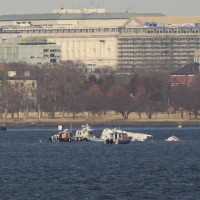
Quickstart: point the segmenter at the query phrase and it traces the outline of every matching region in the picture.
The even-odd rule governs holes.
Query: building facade
[[[37,98],[37,80],[33,78],[30,71],[24,71],[23,74],[18,74],[18,72],[16,71],[8,71],[8,82],[14,87],[16,91],[20,92],[23,96],[24,101],[31,100],[33,104],[36,104]]]
[[[195,26],[187,27],[174,27],[167,26],[163,27],[156,27],[134,28],[127,28],[122,30],[124,31],[118,38],[118,66],[133,67],[137,68],[140,67],[147,67],[153,65],[164,65],[162,66],[174,65],[178,68],[186,63],[190,63],[194,61],[194,50],[200,48],[200,27]]]
[[[194,53],[194,62],[199,63],[200,63],[200,49],[196,49]]]
[[[172,73],[171,74],[170,78],[171,86],[178,86],[182,85],[191,86],[193,81],[194,81],[195,77],[199,77],[200,73],[200,68],[199,63],[191,63],[177,70]]]
[[[27,38],[46,37],[47,43],[55,45],[60,48],[60,58],[62,61],[71,60],[75,61],[79,60],[86,64],[90,69],[101,68],[106,68],[110,67],[114,69],[118,67],[131,68],[144,68],[153,67],[156,65],[168,66],[173,64],[175,67],[179,67],[194,60],[194,50],[200,48],[200,17],[170,17],[157,13],[106,13],[104,9],[66,9],[54,10],[53,13],[45,14],[19,15],[0,16],[0,43],[4,43],[8,39],[18,37]],[[34,58],[41,57],[35,54]],[[42,61],[36,61],[38,63]]]
[[[4,40],[2,44],[0,46],[0,61],[3,62],[7,63],[14,62],[25,62],[31,64],[38,64],[53,63],[57,63],[60,61],[61,55],[61,48],[59,45],[55,45],[55,43],[47,43],[47,39],[44,37],[20,37],[16,38],[12,38],[12,40]]]

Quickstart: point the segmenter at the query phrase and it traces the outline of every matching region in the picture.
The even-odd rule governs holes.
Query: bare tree
[[[83,102],[82,100],[84,107],[85,111],[90,112],[92,113],[93,117],[94,117],[96,113],[97,115],[98,113],[99,117],[104,109],[104,105],[103,101],[104,101],[103,97],[104,97],[102,92],[100,88],[97,84],[92,84],[89,89],[84,92],[82,96]]]
[[[133,103],[132,98],[131,98],[129,93],[126,87],[123,87],[123,86],[119,84],[114,84],[110,89],[107,95],[109,99],[110,107],[112,109],[116,111],[117,112],[121,113],[124,118],[124,119],[128,119],[129,114],[132,112],[133,112]]]
[[[152,114],[156,112],[162,112],[166,111],[167,107],[168,91],[169,87],[169,83],[165,77],[164,75],[164,77],[159,74],[154,73],[154,74],[148,73],[150,74],[145,74],[141,76],[140,75],[138,86],[135,93],[135,100],[138,106],[138,108],[142,109],[143,107],[143,110],[147,115],[150,120],[152,118]]]

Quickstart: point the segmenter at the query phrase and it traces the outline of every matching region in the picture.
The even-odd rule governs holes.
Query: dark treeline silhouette
[[[96,77],[94,74],[87,75],[83,63],[66,62],[57,64],[38,66],[30,65],[23,63],[0,64],[0,116],[2,119],[4,115],[6,119],[9,112],[13,118],[17,112],[17,118],[20,118],[19,113],[23,111],[28,118],[28,113],[32,110],[38,111],[41,119],[44,112],[48,114],[49,118],[54,118],[56,112],[60,112],[65,118],[67,113],[73,113],[73,118],[76,118],[77,114],[81,112],[86,112],[94,117],[97,114],[100,118],[109,111],[114,111],[121,114],[124,119],[128,119],[130,113],[136,112],[141,119],[141,113],[145,113],[150,120],[153,115],[159,112],[171,113],[181,112],[181,118],[186,110],[189,114],[189,118],[197,118],[199,113],[200,105],[200,78],[196,78],[190,87],[183,85],[174,87],[170,87],[170,74],[165,72],[138,72],[127,75],[114,72]],[[29,88],[22,85],[20,88],[10,80],[14,79],[23,81],[24,79],[37,80],[37,86],[35,90]],[[12,77],[7,76],[9,71],[17,71],[16,75]],[[23,77],[25,71],[30,71],[30,77]],[[37,95],[33,98],[33,92]]]

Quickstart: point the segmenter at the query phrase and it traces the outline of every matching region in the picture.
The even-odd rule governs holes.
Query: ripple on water
[[[200,195],[200,168],[199,149],[200,134],[196,127],[185,128],[180,130],[173,127],[149,127],[141,128],[127,127],[128,131],[143,132],[153,135],[154,140],[150,142],[134,142],[127,145],[104,145],[100,143],[51,143],[47,141],[48,136],[54,134],[56,130],[51,128],[19,129],[11,129],[1,135],[0,146],[0,174],[1,180],[0,195],[0,199],[76,199],[121,199],[160,199],[176,199],[191,200],[198,199]],[[180,143],[165,142],[164,139],[174,134],[182,140]],[[102,131],[98,128],[98,135]]]

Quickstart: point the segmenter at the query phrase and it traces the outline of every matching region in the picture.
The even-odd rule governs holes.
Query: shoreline
[[[64,126],[65,127],[71,127],[69,126],[76,127],[81,126],[84,124],[88,124],[91,126],[114,126],[118,127],[129,126],[137,126],[135,127],[144,126],[177,126],[181,124],[183,126],[200,126],[200,120],[105,120],[77,120],[65,120],[53,119],[49,119],[47,120],[23,120],[19,121],[11,120],[4,120],[0,122],[5,124],[7,128],[18,127],[54,127],[60,125]]]
[[[54,120],[48,117],[47,113],[43,113],[42,118],[38,118],[37,113],[30,113],[28,119],[22,114],[20,119],[16,119],[16,113],[14,118],[11,118],[10,114],[6,120],[4,115],[4,118],[0,120],[0,124],[5,124],[7,128],[12,127],[55,127],[61,125],[66,128],[73,127],[80,127],[85,124],[89,124],[91,126],[113,126],[117,127],[130,126],[137,126],[135,127],[144,126],[174,126],[178,127],[179,125],[186,126],[200,126],[200,118],[194,119],[194,115],[190,120],[188,113],[184,112],[184,117],[185,118],[181,119],[180,111],[175,114],[159,113],[154,114],[153,119],[148,119],[145,113],[141,113],[141,118],[138,118],[138,115],[135,113],[131,113],[128,119],[124,119],[121,115],[111,111],[106,113],[106,115],[87,115],[83,112],[76,115],[76,118],[73,118],[73,113],[66,113],[64,117],[61,113],[56,113]]]

